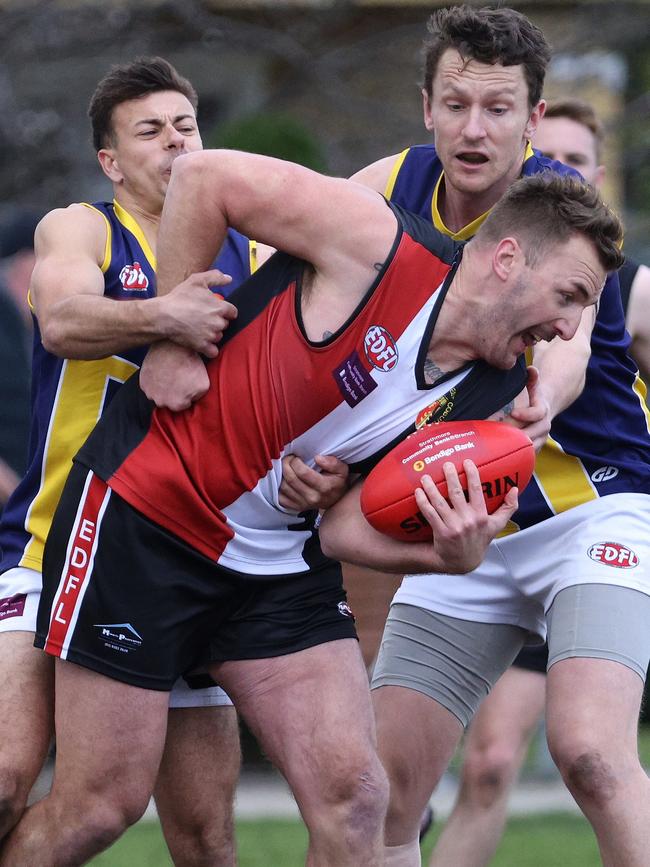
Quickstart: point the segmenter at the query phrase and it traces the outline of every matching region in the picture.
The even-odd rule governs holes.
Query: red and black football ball
[[[414,493],[423,475],[428,474],[443,496],[448,496],[443,469],[444,462],[450,461],[457,468],[462,486],[466,492],[466,479],[463,467],[463,460],[471,459],[478,468],[488,512],[492,513],[501,505],[508,491],[516,486],[521,492],[530,480],[534,469],[535,455],[532,442],[521,430],[506,423],[479,420],[475,421],[457,421],[426,426],[410,435],[386,455],[372,470],[363,484],[361,494],[361,509],[368,522],[379,531],[401,541],[429,541],[432,537],[431,527],[418,509]]]

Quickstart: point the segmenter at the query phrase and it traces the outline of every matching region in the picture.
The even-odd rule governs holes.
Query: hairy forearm
[[[165,306],[156,299],[123,302],[93,295],[78,295],[63,299],[48,310],[45,322],[40,324],[43,346],[49,351],[61,357],[80,359],[97,359],[131,348],[148,344],[171,335],[170,317],[165,313]]]
[[[320,538],[323,551],[328,557],[356,565],[365,566],[384,572],[398,574],[439,572],[446,571],[432,544],[399,542],[377,531],[365,520],[358,506],[358,489],[354,489],[325,514],[320,525]]]

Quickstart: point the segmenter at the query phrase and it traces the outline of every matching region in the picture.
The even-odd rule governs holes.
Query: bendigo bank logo
[[[506,475],[482,481],[483,494],[486,501],[489,513],[494,512],[510,489],[518,486],[519,473],[515,473],[511,476]],[[414,514],[409,516],[400,522],[400,527],[407,533],[416,533],[429,526],[428,522],[419,510]],[[419,472],[425,468],[423,461],[417,461],[412,467]],[[461,476],[464,491],[467,498],[466,484]],[[496,499],[496,503],[489,502]]]
[[[149,281],[139,262],[134,262],[123,267],[119,275],[120,282],[125,290],[130,291],[136,291],[143,292],[147,290],[149,286]]]
[[[392,337],[386,329],[379,325],[372,325],[367,331],[364,340],[364,349],[366,357],[370,364],[376,369],[385,372],[389,372],[395,367],[398,361],[398,351],[396,343]]]
[[[623,569],[635,568],[639,562],[637,555],[630,549],[618,543],[612,542],[602,542],[592,545],[588,550],[588,556],[593,560],[601,563],[605,565]]]

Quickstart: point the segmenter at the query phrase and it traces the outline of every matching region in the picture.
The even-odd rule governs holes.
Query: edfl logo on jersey
[[[639,562],[637,555],[629,548],[618,543],[608,541],[595,544],[588,549],[588,556],[593,560],[601,563],[605,565],[623,569],[635,568]]]
[[[383,326],[377,325],[372,325],[367,331],[364,340],[364,350],[367,359],[375,369],[385,372],[390,372],[397,365],[398,359],[398,352],[396,342],[390,334]]]

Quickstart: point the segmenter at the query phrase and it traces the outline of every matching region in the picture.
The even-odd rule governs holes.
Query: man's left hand
[[[314,460],[319,470],[311,468],[295,455],[287,455],[282,462],[283,475],[279,495],[279,502],[282,507],[298,512],[317,509],[324,510],[335,504],[348,489],[348,466],[333,455],[317,455]]]

